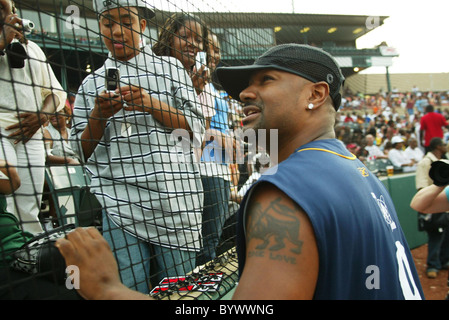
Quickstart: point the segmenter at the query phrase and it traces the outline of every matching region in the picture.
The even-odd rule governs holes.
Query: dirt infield
[[[437,278],[433,279],[429,279],[426,274],[427,245],[424,245],[419,247],[412,250],[412,254],[415,262],[416,267],[418,271],[421,282],[426,300],[444,300],[447,295],[449,290],[448,283],[448,270],[443,270],[439,272]]]

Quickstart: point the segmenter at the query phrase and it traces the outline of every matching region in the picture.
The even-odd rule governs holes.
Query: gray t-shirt
[[[117,61],[109,57],[103,66],[85,79],[79,89],[75,103],[71,136],[73,146],[75,151],[82,155],[79,138],[87,125],[89,115],[93,108],[96,95],[105,90],[104,81],[105,67],[115,67],[120,69],[120,86],[132,84],[146,89],[152,96],[183,112],[193,133],[192,141],[187,134],[173,134],[174,129],[165,127],[148,113],[121,110],[108,120],[103,137],[89,159],[85,159],[86,168],[92,177],[91,190],[97,197],[110,218],[119,226],[139,239],[167,247],[197,252],[200,248],[201,217],[203,201],[203,191],[198,164],[195,160],[192,145],[200,146],[204,130],[203,116],[190,79],[180,62],[175,58],[154,56],[150,48],[146,46],[143,52],[125,62]]]

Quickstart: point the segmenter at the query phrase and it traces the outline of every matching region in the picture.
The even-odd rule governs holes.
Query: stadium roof
[[[276,37],[277,43],[296,42],[320,43],[330,41],[347,46],[351,45],[355,46],[355,40],[371,31],[384,23],[384,20],[389,16],[372,17],[364,15],[338,15],[316,14],[286,13],[252,13],[230,12],[194,12],[192,13],[200,17],[205,21],[213,28],[276,28]],[[70,5],[77,5],[80,9],[80,16],[85,17],[94,18],[93,7],[92,0],[22,0],[17,2],[18,7],[23,9],[40,10],[67,15],[65,8]],[[156,10],[155,25],[162,25],[170,13]],[[332,28],[336,28],[334,32],[328,32]]]
[[[261,52],[266,50],[266,46],[285,43],[304,43],[321,47],[336,57],[346,77],[372,66],[392,66],[392,58],[399,55],[385,44],[380,44],[374,48],[362,49],[356,49],[356,40],[382,25],[389,16],[345,15],[281,13],[204,12],[190,12],[205,21],[216,33],[218,29],[269,29],[273,31],[275,43],[271,44],[266,43],[255,47],[249,43],[246,47],[244,43],[238,48],[238,54],[223,51],[222,61],[229,65],[236,65],[244,63],[251,63]],[[70,16],[73,12],[65,12],[69,5],[78,6],[80,18],[96,18],[93,8],[92,0],[22,0],[16,2],[19,9],[43,12],[61,17]],[[87,44],[83,47],[83,43],[78,41],[77,60],[85,61],[92,66],[102,63],[105,55],[105,47],[101,45]],[[73,49],[72,39],[63,38],[59,40],[49,33],[49,37],[45,42],[46,49],[55,50],[63,49],[67,53],[71,53]],[[157,28],[163,25],[166,20],[173,12],[156,10],[156,17],[150,21],[150,27]],[[72,60],[60,58],[62,64],[70,64]],[[98,57],[92,55],[92,51],[98,53]],[[39,39],[33,39],[40,44]],[[75,69],[81,67],[77,65]]]
[[[196,14],[202,18],[212,27],[218,27],[229,28],[233,27],[260,28],[276,28],[276,33],[277,43],[296,42],[303,40],[307,37],[307,43],[319,43],[331,41],[337,43],[341,43],[347,46],[350,44],[355,45],[355,40],[371,31],[384,23],[388,16],[374,17],[358,15],[336,15],[285,13],[228,13],[203,12]],[[334,32],[329,32],[331,28],[336,28]]]

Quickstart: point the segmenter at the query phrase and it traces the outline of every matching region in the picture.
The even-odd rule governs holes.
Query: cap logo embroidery
[[[110,0],[107,0],[103,1],[103,6],[107,7],[111,5],[112,5],[112,1]]]

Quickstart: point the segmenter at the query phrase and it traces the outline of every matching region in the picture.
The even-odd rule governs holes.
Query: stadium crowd
[[[374,144],[384,153],[384,157],[388,158],[388,153],[393,147],[392,141],[394,137],[399,137],[404,141],[403,149],[406,150],[409,146],[411,141],[416,141],[419,149],[424,155],[426,151],[421,141],[421,119],[426,113],[426,107],[430,105],[434,107],[434,111],[449,119],[449,96],[448,92],[422,92],[415,88],[406,92],[398,92],[384,93],[380,92],[373,95],[359,93],[353,94],[347,87],[337,121],[336,129],[337,137],[357,156],[363,161],[372,160],[378,157],[371,155],[366,148],[367,144],[366,137],[371,134],[374,138]],[[443,139],[445,145],[449,139],[449,131],[445,127]],[[415,159],[416,163],[421,159]]]

